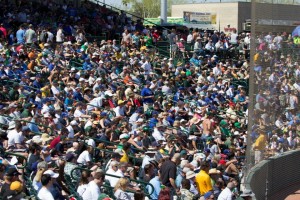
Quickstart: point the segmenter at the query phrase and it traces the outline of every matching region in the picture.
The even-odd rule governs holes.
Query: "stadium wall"
[[[290,187],[299,185],[298,189],[300,189],[300,172],[299,168],[300,164],[300,150],[293,151],[287,152],[279,156],[272,157],[267,160],[262,161],[252,168],[247,178],[247,182],[251,189],[255,194],[256,200],[277,199],[284,199],[286,195],[282,192]]]

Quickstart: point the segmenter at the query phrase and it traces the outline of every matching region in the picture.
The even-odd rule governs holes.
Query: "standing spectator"
[[[161,189],[160,174],[158,171],[158,175],[151,179],[149,183],[152,184],[154,190],[152,192],[152,187],[149,186],[151,185],[147,185],[147,189],[150,195],[151,199],[158,199],[158,197],[160,193]]]
[[[176,164],[177,166],[180,162],[180,155],[179,153],[175,153],[172,158],[171,160],[168,160],[163,163],[160,169],[162,184],[170,188],[171,196],[175,195],[176,193],[179,194],[180,192],[180,188],[177,188],[175,182],[177,170]]]
[[[25,33],[25,43],[28,45],[30,45],[34,43],[35,41],[36,43],[37,36],[36,32],[33,30],[33,26],[31,23]]]
[[[47,174],[43,174],[41,178],[42,188],[39,190],[38,194],[38,198],[41,200],[54,200],[54,198],[49,189],[50,188],[52,184],[52,180],[51,175]]]
[[[209,163],[204,161],[204,162],[201,163],[201,168],[200,172],[196,175],[196,179],[195,181],[200,194],[201,195],[203,195],[208,192],[213,190],[212,184],[211,183],[211,179],[208,173],[210,168]]]
[[[56,35],[56,42],[59,43],[63,43],[64,41],[64,36],[62,27],[58,27],[58,29]]]
[[[93,175],[93,180],[89,182],[87,189],[83,192],[82,196],[83,200],[98,200],[99,197],[101,193],[100,191],[100,187],[102,186],[104,182],[104,178],[105,176],[103,172],[102,171],[100,172],[95,172],[94,177]]]
[[[22,26],[20,26],[18,31],[16,33],[17,43],[20,44],[24,44],[25,42],[24,38],[25,40],[25,34],[24,27]]]
[[[141,95],[143,99],[144,111],[145,113],[148,109],[148,108],[152,106],[154,102],[153,97],[154,99],[154,94],[150,88],[149,88],[151,84],[151,82],[150,81],[146,81],[146,84],[144,88],[142,89],[141,94]]]
[[[1,23],[0,26],[0,30],[3,34],[3,37],[6,41],[7,37],[7,32],[6,28],[5,28],[3,23]]]
[[[253,150],[255,151],[255,163],[256,163],[260,162],[263,158],[264,157],[264,153],[266,145],[266,135],[265,137],[266,132],[264,131],[266,131],[264,126],[262,126],[258,128],[259,136],[256,140],[253,146]]]

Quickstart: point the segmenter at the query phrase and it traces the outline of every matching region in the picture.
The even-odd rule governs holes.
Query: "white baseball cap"
[[[70,122],[70,125],[74,125],[75,126],[79,124],[74,120]]]
[[[52,171],[52,170],[48,170],[44,172],[44,174],[48,174],[52,177],[50,178],[58,178],[59,174]]]
[[[119,138],[120,139],[128,139],[130,136],[128,134],[124,133],[120,135]]]

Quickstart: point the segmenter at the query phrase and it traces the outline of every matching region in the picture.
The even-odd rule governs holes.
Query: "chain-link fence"
[[[293,30],[300,24],[297,18],[300,8],[300,1],[255,0],[251,4],[251,67],[250,71],[249,108],[248,141],[247,164],[245,168],[247,175],[253,166],[270,157],[282,154],[284,152],[299,148],[300,125],[299,120],[300,115],[299,102],[300,87],[299,58],[300,46],[294,42],[297,36],[292,34]]]

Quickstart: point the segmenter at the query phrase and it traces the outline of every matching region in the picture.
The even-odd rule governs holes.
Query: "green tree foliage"
[[[156,18],[160,16],[160,14],[161,0],[122,0],[122,3],[127,7],[127,11],[128,11],[138,16],[145,18]],[[171,5],[174,4],[182,4],[187,3],[187,0],[168,0],[168,16],[172,15],[171,14]]]

